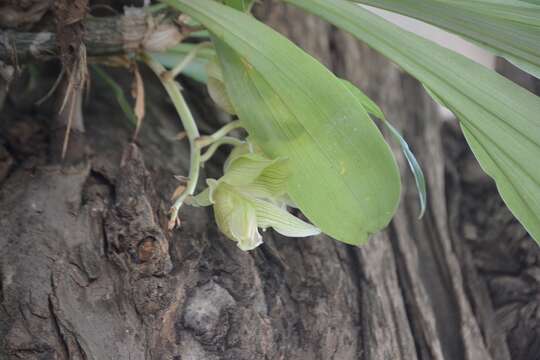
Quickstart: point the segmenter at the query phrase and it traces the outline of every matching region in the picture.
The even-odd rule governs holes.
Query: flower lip
[[[257,228],[272,228],[280,234],[291,237],[302,237],[320,234],[320,229],[294,216],[287,211],[287,207],[291,202],[287,194],[287,182],[289,175],[287,160],[282,158],[270,159],[259,152],[252,152],[252,148],[243,145],[235,148],[226,163],[223,176],[219,179],[207,179],[207,189],[191,199],[191,204],[195,206],[208,206],[213,205],[216,221],[221,231],[232,240],[237,242],[238,247],[244,251],[251,250],[262,244],[262,237]]]

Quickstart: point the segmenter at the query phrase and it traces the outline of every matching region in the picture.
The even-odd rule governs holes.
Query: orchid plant
[[[415,178],[420,198],[420,216],[427,208],[425,180],[419,165],[404,139],[389,123],[380,108],[356,86],[337,77],[320,63],[291,42],[250,15],[253,0],[163,0],[158,10],[176,11],[184,23],[195,29],[192,39],[164,52],[143,54],[142,58],[160,78],[179,114],[191,145],[191,170],[175,193],[175,202],[171,210],[171,228],[178,224],[178,210],[184,202],[196,206],[212,206],[219,229],[243,250],[251,250],[262,243],[260,229],[272,228],[285,236],[309,236],[323,232],[340,241],[355,245],[364,243],[370,235],[386,227],[396,210],[400,196],[400,175],[393,155],[374,120],[379,119],[400,144]],[[456,115],[466,138],[481,166],[495,181],[503,199],[516,217],[536,240],[540,238],[540,98],[492,71],[454,52],[395,26],[360,5],[366,4],[416,18],[460,35],[511,61],[536,77],[540,77],[540,3],[535,0],[376,0],[282,0],[320,17],[348,32],[381,53],[420,81],[432,97]],[[201,136],[175,79],[179,72],[207,84],[209,93],[217,105],[234,119],[213,135]],[[206,179],[206,189],[198,192],[199,168],[223,144],[234,146],[218,179]],[[245,129],[249,137],[242,139],[228,134],[239,126]],[[297,207],[310,222],[304,221],[287,211]]]

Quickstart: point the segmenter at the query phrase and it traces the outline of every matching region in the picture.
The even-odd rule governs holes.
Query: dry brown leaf
[[[186,189],[186,186],[182,185],[179,185],[176,189],[171,197],[172,202],[173,201],[183,194]]]
[[[175,138],[176,140],[180,141],[186,138],[187,137],[187,133],[184,131],[180,132],[175,136]]]
[[[134,80],[132,84],[132,95],[135,100],[134,111],[137,121],[136,129],[133,138],[134,141],[137,137],[145,114],[145,98],[144,85],[142,77],[136,63],[132,67],[134,75]]]
[[[75,110],[78,105],[79,98],[89,78],[88,73],[88,69],[86,59],[86,48],[84,44],[80,44],[78,57],[75,63],[73,63],[71,71],[63,75],[68,76],[67,80],[68,82],[65,91],[63,100],[59,110],[59,113],[63,112],[66,105],[70,102],[68,113],[68,122],[67,122],[62,150],[61,158],[64,159],[66,155],[70,136],[71,129],[73,125],[73,118],[75,115]]]
[[[180,182],[185,183],[187,184],[189,180],[189,178],[181,175],[174,175],[175,179],[179,180]]]

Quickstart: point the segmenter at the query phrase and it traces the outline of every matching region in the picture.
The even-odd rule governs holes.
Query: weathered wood
[[[147,14],[144,10],[135,8],[125,8],[125,15],[112,17],[88,17],[84,22],[85,30],[83,40],[88,56],[102,56],[123,54],[140,51],[161,51],[179,43],[183,37],[178,26],[169,21],[159,17],[153,17]],[[0,30],[0,60],[8,64],[20,64],[33,61],[44,61],[58,57],[58,48],[55,33],[46,31],[38,32],[23,32],[11,30]]]
[[[15,70],[13,66],[7,65],[0,60],[0,110],[2,109],[5,99],[9,91],[10,85],[12,81],[15,74]]]

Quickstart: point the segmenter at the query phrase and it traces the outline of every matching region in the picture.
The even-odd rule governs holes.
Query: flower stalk
[[[213,45],[209,42],[203,42],[193,47],[183,60],[172,69],[165,73],[164,76],[173,79],[182,73],[185,69],[195,58],[200,50],[204,48],[208,48]]]
[[[212,143],[211,144],[206,152],[202,155],[201,159],[201,163],[203,163],[203,164],[209,160],[214,155],[218,148],[222,145],[226,145],[239,146],[245,144],[245,142],[236,138],[228,136],[225,136],[221,138],[216,140]]]
[[[169,96],[175,108],[179,115],[190,145],[190,167],[188,176],[184,191],[179,194],[171,208],[170,212],[169,229],[171,230],[180,223],[178,216],[179,211],[186,198],[194,194],[196,186],[198,182],[201,164],[201,152],[200,148],[197,144],[197,140],[200,138],[200,134],[192,114],[182,94],[180,85],[172,77],[167,76],[168,72],[161,64],[156,61],[149,55],[143,54],[142,59],[152,70],[157,75]]]

